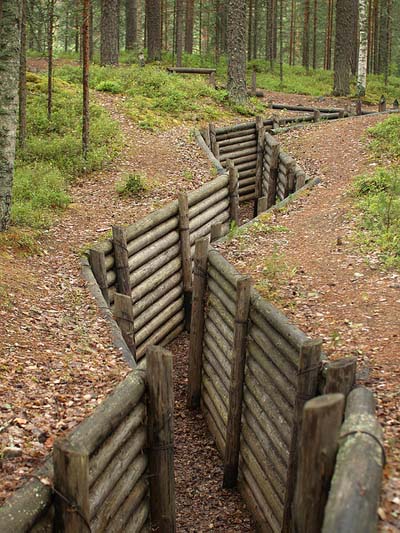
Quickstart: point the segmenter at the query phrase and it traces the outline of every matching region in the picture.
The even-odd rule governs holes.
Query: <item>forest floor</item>
[[[107,235],[113,224],[131,223],[175,197],[178,190],[195,189],[213,175],[209,164],[193,141],[188,127],[181,126],[160,134],[139,130],[122,112],[118,97],[98,93],[99,100],[121,124],[126,143],[121,154],[106,170],[79,179],[71,189],[72,203],[56,224],[39,238],[40,253],[28,253],[25,247],[12,246],[0,249],[0,445],[3,451],[0,467],[0,499],[4,499],[32,473],[51,448],[55,438],[73,427],[90,412],[128,372],[127,366],[113,346],[106,322],[102,318],[80,275],[79,252],[89,243]],[[170,347],[176,355],[176,442],[177,522],[179,531],[252,531],[252,524],[237,495],[222,490],[220,461],[200,415],[187,413],[184,404],[186,338],[182,337]],[[380,328],[374,328],[375,338],[362,334],[362,327],[349,329],[360,332],[360,337],[342,337],[352,343],[341,351],[361,349],[370,357],[371,377],[367,382],[378,392],[381,418],[387,429],[387,441],[390,461],[382,514],[386,531],[396,531],[394,507],[398,498],[399,464],[389,439],[394,437],[398,422],[392,405],[396,400],[396,362],[395,335],[399,330],[395,310],[398,303],[390,296],[384,305],[381,289],[389,292],[390,284],[399,282],[378,270],[366,269],[360,256],[352,251],[347,262],[349,274],[357,266],[356,282],[345,283],[337,299],[351,310],[344,319],[339,307],[331,305],[332,293],[327,287],[318,294],[319,302],[325,301],[334,320],[360,324],[357,293],[373,298],[371,316],[377,310]],[[313,255],[303,257],[305,272],[317,272],[315,265],[323,270],[330,244],[324,236],[324,223],[333,225],[345,208],[339,201],[351,179],[366,163],[367,156],[360,146],[360,139],[366,128],[383,117],[366,117],[350,121],[342,121],[309,128],[287,135],[284,143],[313,176],[317,170],[325,181],[316,191],[302,201],[313,200],[319,238],[314,239]],[[147,190],[133,199],[118,195],[115,186],[126,174],[139,172],[146,177]],[[304,328],[310,333],[319,334],[319,320],[315,321],[314,310],[310,309]],[[304,209],[300,204],[298,229],[312,243],[312,226],[300,221]],[[342,137],[345,148],[338,164],[337,142]],[[288,102],[287,95],[274,94],[273,101]],[[295,221],[296,213],[289,209],[288,213]],[[337,202],[338,215],[331,208]],[[308,155],[313,153],[318,153],[318,160]],[[369,284],[360,291],[360,283]],[[304,104],[306,96],[297,102]],[[328,269],[323,280],[330,276]]]

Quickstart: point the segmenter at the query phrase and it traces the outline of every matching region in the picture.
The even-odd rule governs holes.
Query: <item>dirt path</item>
[[[261,291],[268,294],[271,289],[262,283],[266,269],[272,274],[272,283],[276,289],[275,300],[301,329],[313,337],[323,337],[325,351],[329,357],[336,358],[353,355],[358,359],[359,379],[375,392],[378,402],[378,413],[384,427],[388,462],[385,472],[385,492],[381,510],[382,530],[389,532],[400,531],[399,509],[400,497],[400,424],[399,416],[400,400],[399,382],[400,374],[400,275],[394,272],[384,272],[379,268],[376,256],[365,257],[353,241],[355,231],[349,189],[354,176],[372,169],[374,164],[369,159],[362,139],[367,127],[380,121],[382,117],[368,117],[313,126],[286,134],[280,139],[284,147],[312,177],[319,176],[323,182],[307,195],[294,202],[285,210],[273,217],[274,231],[258,233],[235,239],[222,247],[225,254],[242,271],[252,274]],[[273,268],[281,269],[274,274]]]

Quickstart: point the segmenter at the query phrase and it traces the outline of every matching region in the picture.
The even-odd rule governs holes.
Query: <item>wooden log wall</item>
[[[56,441],[53,452],[55,499],[55,520],[58,530],[74,533],[129,530],[140,531],[147,531],[149,527],[149,514],[150,510],[147,468],[148,463],[146,422],[145,385],[143,378],[138,371],[133,371],[95,411],[90,417],[83,421],[70,436]]]

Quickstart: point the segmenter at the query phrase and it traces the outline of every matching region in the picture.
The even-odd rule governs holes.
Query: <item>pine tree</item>
[[[352,38],[354,34],[353,29],[353,10],[354,0],[337,0],[336,9],[336,22],[335,45],[334,70],[334,87],[333,91],[334,95],[339,96],[349,95],[350,90],[350,78],[352,54],[352,46],[353,42]]]
[[[247,98],[246,75],[246,0],[228,0],[227,38],[228,50],[228,88],[229,96],[235,103],[243,103]]]
[[[118,65],[119,47],[119,0],[101,0],[101,11],[100,38],[101,36],[100,45],[100,63],[102,66],[107,65]]]

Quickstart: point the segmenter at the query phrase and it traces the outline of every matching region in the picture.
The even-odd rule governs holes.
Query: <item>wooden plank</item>
[[[267,177],[268,185],[267,193],[268,201],[268,208],[272,207],[276,202],[276,197],[278,177],[279,163],[280,145],[268,132],[265,136],[265,143],[268,144],[271,150],[271,158],[269,164],[269,176]]]
[[[229,407],[227,428],[226,435],[226,444],[224,463],[224,471],[223,486],[226,488],[231,488],[236,485],[238,472],[242,409],[244,376],[246,353],[248,321],[250,304],[250,293],[251,281],[250,277],[240,277],[237,282],[237,288],[236,309],[233,346],[232,355],[232,369],[229,396]]]
[[[187,193],[181,192],[178,194],[179,216],[180,239],[181,245],[182,269],[184,301],[185,326],[188,332],[190,329],[191,304],[192,298],[192,264],[190,238],[189,215],[189,206]]]
[[[324,394],[335,393],[342,393],[346,397],[353,387],[355,383],[357,359],[353,357],[349,358],[344,358],[334,361],[329,362],[326,373],[326,378],[324,390]]]
[[[136,355],[135,332],[133,312],[132,300],[130,295],[115,293],[114,298],[114,304],[113,313],[116,321],[121,331],[123,337],[132,354],[134,359]]]
[[[149,475],[150,485],[151,512],[152,522],[161,532],[172,533],[176,531],[175,500],[174,453],[173,416],[174,410],[173,383],[173,354],[159,347],[151,346],[147,350],[148,410]]]
[[[113,238],[113,242],[115,266],[117,285],[117,289],[119,293],[130,296],[131,290],[129,275],[129,265],[127,244],[126,229],[120,226],[112,226]]]
[[[91,269],[100,289],[103,296],[107,304],[110,305],[110,301],[108,291],[107,274],[105,262],[105,256],[104,252],[93,249],[89,249],[89,261]]]

